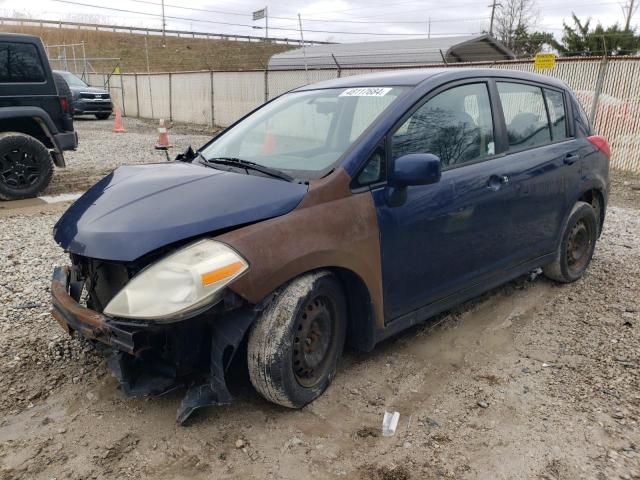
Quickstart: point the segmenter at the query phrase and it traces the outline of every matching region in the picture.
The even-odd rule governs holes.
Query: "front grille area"
[[[76,274],[77,278],[85,281],[84,291],[86,294],[86,301],[87,307],[101,313],[109,302],[137,271],[125,264],[112,262],[75,255],[71,255],[72,264]]]
[[[80,93],[80,97],[81,99],[92,100],[110,100],[110,94],[106,93],[96,93],[86,92],[82,92]]]

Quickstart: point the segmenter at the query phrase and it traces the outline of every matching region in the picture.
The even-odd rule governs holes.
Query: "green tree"
[[[598,24],[594,30],[590,29],[591,18],[583,22],[573,13],[572,18],[575,25],[571,26],[563,22],[563,36],[561,42],[553,41],[553,45],[562,56],[601,56],[605,54],[610,56],[621,55],[634,55],[640,50],[640,36],[636,34],[635,29],[623,30],[617,23],[606,28]]]
[[[542,51],[544,45],[552,45],[554,40],[553,35],[547,32],[541,32],[537,31],[529,33],[524,25],[519,25],[515,30],[513,35],[512,50],[518,58],[525,58],[535,56],[535,54]]]

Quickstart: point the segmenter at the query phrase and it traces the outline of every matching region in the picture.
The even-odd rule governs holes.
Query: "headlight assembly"
[[[117,317],[161,320],[174,319],[208,304],[214,303],[224,287],[248,269],[248,263],[237,253],[225,244],[213,240],[205,239],[186,246],[146,268],[134,276],[112,299],[104,310],[104,314]]]

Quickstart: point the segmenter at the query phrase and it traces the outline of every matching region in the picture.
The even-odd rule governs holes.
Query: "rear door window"
[[[536,86],[518,83],[497,82],[497,87],[504,114],[510,150],[519,150],[539,146],[551,142],[551,129],[549,123],[542,89]]]
[[[553,141],[557,141],[565,139],[568,137],[567,132],[566,111],[563,92],[548,89],[544,89],[544,92],[547,103]]]
[[[45,75],[41,60],[35,45],[27,43],[20,43],[0,42],[0,83],[10,83],[43,82],[45,79]]]
[[[430,99],[409,117],[392,136],[392,153],[394,158],[413,153],[429,153],[439,156],[443,169],[476,161],[495,154],[493,121],[487,85],[483,82],[454,87],[439,94]]]

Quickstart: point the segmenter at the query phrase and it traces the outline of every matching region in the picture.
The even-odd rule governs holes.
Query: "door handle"
[[[567,165],[571,165],[580,159],[580,156],[577,154],[570,154],[572,153],[565,155],[563,162]]]
[[[503,185],[509,184],[510,180],[507,175],[492,175],[489,179],[488,184],[488,188],[495,191],[499,190]]]

